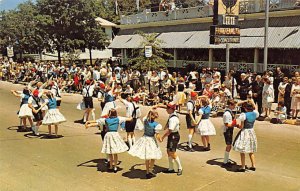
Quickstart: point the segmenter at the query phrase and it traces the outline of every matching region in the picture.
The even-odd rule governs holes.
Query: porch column
[[[177,64],[176,65],[177,61],[177,49],[174,49],[174,55],[173,59],[174,57],[173,64],[174,69],[175,68]]]
[[[211,47],[209,50],[209,63],[208,67],[211,68],[212,68],[213,58],[213,50]]]
[[[128,65],[126,64],[128,64],[127,59],[127,49],[123,49],[124,53],[124,57],[123,55],[124,60],[124,64]]]
[[[257,68],[259,60],[259,50],[260,49],[256,48],[254,50],[254,72],[257,72]]]

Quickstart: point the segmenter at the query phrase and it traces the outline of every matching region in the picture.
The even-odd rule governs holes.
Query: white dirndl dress
[[[157,160],[162,158],[162,153],[160,149],[156,139],[154,136],[158,131],[162,130],[162,125],[156,122],[150,122],[146,121],[146,117],[142,119],[144,123],[143,128],[138,129],[141,130],[145,129],[145,134],[131,147],[128,153],[133,156],[139,158],[143,160],[150,160],[152,159]],[[148,135],[150,134],[151,136],[144,135],[147,133],[146,131],[150,132]]]
[[[103,142],[103,144],[101,152],[107,154],[117,154],[125,152],[129,149],[125,142],[124,141],[121,137],[118,132],[107,132],[104,137]],[[97,120],[97,123],[100,125],[108,125],[106,124],[106,120],[105,118],[101,118]],[[118,117],[118,128],[120,124],[126,121],[124,117]],[[109,127],[106,128],[109,129]]]
[[[252,153],[257,152],[257,140],[255,132],[253,128],[251,129],[242,129],[238,134],[234,142],[234,144],[233,149],[238,152],[243,153]]]
[[[260,114],[256,111],[252,112],[251,113],[250,111],[251,115],[247,115],[254,118],[252,124],[252,128],[249,127],[251,127],[250,124],[248,128],[245,127],[247,118],[245,113],[242,113],[239,118],[243,123],[244,121],[244,128],[240,130],[240,131],[237,135],[233,144],[233,149],[238,152],[243,153],[252,153],[257,152],[257,140],[253,125],[254,125],[255,120],[259,115]]]
[[[103,144],[101,152],[107,154],[117,154],[125,152],[128,150],[128,147],[124,141],[121,137],[118,132],[107,132],[105,136],[104,137]]]
[[[45,115],[42,122],[43,125],[56,125],[60,124],[64,122],[66,122],[66,120],[64,116],[62,115],[58,109],[49,109]]]
[[[197,130],[198,128],[198,133],[202,136],[207,136],[216,135],[216,131],[214,126],[210,120],[209,118],[207,119],[201,119],[200,123],[199,124]],[[204,115],[209,115],[211,110],[212,109],[208,106],[204,108],[200,108],[198,112],[199,114],[203,116]]]
[[[22,105],[19,111],[18,116],[20,118],[29,117],[33,117],[32,109],[29,108],[28,104],[22,104]]]

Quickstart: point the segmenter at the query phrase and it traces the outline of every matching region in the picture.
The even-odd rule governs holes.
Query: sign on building
[[[13,47],[7,47],[7,57],[11,58],[15,56],[14,55]]]
[[[239,0],[214,0],[214,11],[213,24],[210,28],[210,44],[236,43],[240,43],[240,27],[238,26],[239,4]]]
[[[145,46],[145,57],[148,58],[152,57],[153,52],[152,51],[152,46]]]

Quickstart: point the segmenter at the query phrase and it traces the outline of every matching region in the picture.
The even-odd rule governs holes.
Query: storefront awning
[[[162,48],[178,49],[193,48],[199,49],[218,48],[225,48],[225,45],[209,45],[209,31],[191,31],[189,32],[173,32],[163,33],[159,34],[157,38],[163,41]],[[285,48],[300,49],[300,27],[269,27],[269,48]],[[231,44],[231,48],[264,48],[264,28],[250,28],[246,29],[241,29],[241,39],[240,44]],[[143,38],[137,34],[133,35],[124,35],[118,36],[114,39],[109,48],[122,49],[128,48],[130,49],[141,48]]]

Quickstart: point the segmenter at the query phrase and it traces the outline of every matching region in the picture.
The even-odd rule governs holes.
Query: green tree
[[[83,30],[82,35],[83,33],[84,47],[89,49],[90,59],[90,64],[92,64],[92,49],[105,49],[109,44],[109,42],[106,34],[101,26],[96,20],[96,18],[99,14],[98,12],[101,8],[101,4],[102,3],[97,0],[88,0],[90,1],[86,1],[86,4],[83,10],[85,12],[84,25],[82,28]]]
[[[165,59],[163,58],[171,58],[172,56],[173,55],[167,53],[163,50],[161,46],[164,42],[162,40],[158,39],[157,38],[157,34],[153,33],[149,34],[145,34],[145,33],[138,31],[140,32],[136,32],[143,38],[141,45],[142,48],[139,50],[137,55],[133,58],[129,60],[129,63],[133,64],[133,68],[143,70],[156,70],[162,67],[165,68],[167,67],[167,63]],[[144,47],[147,46],[152,46],[152,53],[153,53],[152,57],[148,58],[145,57],[145,51]]]
[[[27,52],[34,53],[40,53],[44,46],[44,41],[39,30],[37,26],[37,21],[35,17],[37,11],[34,5],[31,1],[29,1],[18,5],[17,9],[2,13],[2,18],[0,22],[0,46],[2,50],[8,46],[13,46],[15,51],[20,53],[20,57],[22,57],[22,54]]]

